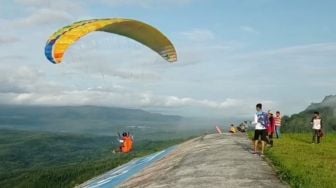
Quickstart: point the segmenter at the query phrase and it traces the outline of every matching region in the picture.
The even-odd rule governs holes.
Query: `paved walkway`
[[[176,188],[209,187],[267,187],[277,188],[288,187],[279,180],[274,171],[265,160],[260,157],[249,152],[251,143],[244,135],[236,135],[232,136],[229,134],[213,134],[191,140],[180,145],[169,155],[142,171],[122,185],[120,187],[148,187],[155,188],[172,187]]]

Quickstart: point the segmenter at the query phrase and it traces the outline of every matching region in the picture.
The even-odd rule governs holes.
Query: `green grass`
[[[135,158],[144,156],[161,150],[173,145],[183,142],[186,139],[156,140],[140,140],[135,142],[134,151],[128,154],[119,153],[113,154],[112,150],[117,148],[118,143],[111,143],[117,138],[111,137],[67,134],[19,131],[13,130],[0,130],[0,188],[27,187],[31,187],[35,188],[44,187],[73,187],[91,178],[125,163]]]
[[[90,161],[86,161],[78,163],[62,165],[55,165],[52,167],[38,167],[25,170],[19,170],[15,173],[3,174],[0,178],[0,187],[6,188],[6,187],[10,188],[15,187],[21,188],[30,187],[34,188],[45,187],[63,187],[61,188],[73,187],[85,181],[123,164],[126,163],[135,158],[142,157],[155,152],[159,151],[168,147],[182,142],[182,140],[168,140],[166,141],[141,141],[140,145],[137,146],[141,148],[141,151],[137,150],[131,153],[127,154],[118,153],[116,154],[108,154],[103,158]]]
[[[281,139],[275,139],[274,147],[267,150],[266,155],[272,162],[278,170],[279,177],[289,183],[291,187],[316,188],[316,187],[331,188],[336,188],[336,134],[329,134],[322,138],[322,144],[311,144],[312,135],[308,133],[292,134],[283,134]]]

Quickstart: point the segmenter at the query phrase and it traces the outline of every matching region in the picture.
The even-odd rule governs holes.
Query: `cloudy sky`
[[[291,114],[302,110],[312,102],[320,102],[325,95],[336,94],[336,21],[336,1],[330,0],[318,1],[310,0],[180,0],[40,0],[0,0],[0,104],[48,105],[96,105],[140,108],[150,111],[189,116],[228,117],[246,117],[252,115],[256,103],[263,102],[266,109],[279,110],[286,114]],[[85,19],[115,17],[130,18],[140,20],[156,27],[168,36],[175,45],[178,52],[178,64],[168,64],[157,54],[138,43],[123,37],[106,33],[92,33],[83,38],[67,51],[63,64],[55,65],[48,62],[44,55],[44,46],[49,36],[58,29],[73,22]]]

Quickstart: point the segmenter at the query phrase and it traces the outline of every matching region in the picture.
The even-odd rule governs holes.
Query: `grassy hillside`
[[[147,140],[137,141],[135,144],[135,151],[129,154],[113,154],[112,152],[118,145],[114,137],[67,134],[38,133],[34,132],[7,130],[1,129],[0,134],[0,187],[71,187],[93,177],[122,164],[136,157],[140,157],[163,149],[172,145],[182,142],[182,140],[165,140],[159,141]]]
[[[312,103],[309,107],[308,105],[307,109],[297,114],[295,114],[289,117],[287,116],[283,117],[283,125],[282,130],[285,132],[306,132],[311,131],[311,126],[310,122],[313,115],[314,111],[319,111],[323,120],[324,130],[327,132],[335,132],[336,130],[336,96],[328,96],[320,103]]]
[[[285,132],[304,132],[311,131],[311,126],[310,122],[312,118],[314,111],[319,111],[323,120],[324,129],[328,132],[335,132],[336,130],[336,117],[334,108],[326,107],[321,107],[323,108],[312,109],[306,110],[297,114],[292,115],[291,117],[286,117],[286,115],[283,119],[283,125],[282,130]]]
[[[272,160],[273,163],[279,171],[280,177],[291,185],[291,187],[314,188],[320,187],[327,188],[336,188],[336,152],[335,148],[336,138],[336,134],[330,134],[323,138],[321,144],[311,144],[311,134],[306,133],[296,134],[288,134],[283,134],[282,138],[275,141],[274,147],[267,150],[266,154],[268,158]]]

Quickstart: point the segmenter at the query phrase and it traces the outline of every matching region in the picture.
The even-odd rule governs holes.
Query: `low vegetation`
[[[275,140],[274,148],[269,148],[266,152],[266,156],[271,160],[278,171],[280,178],[288,182],[292,187],[317,188],[315,187],[332,188],[336,187],[336,152],[335,148],[336,138],[336,134],[327,134],[322,140],[322,144],[312,144],[312,137],[310,133],[285,133],[281,139]]]
[[[325,132],[336,132],[336,106],[331,106],[333,107],[319,107],[313,108],[311,107],[299,113],[295,114],[289,117],[290,116],[284,116],[282,119],[282,131],[291,133],[296,132],[294,133],[299,133],[310,132],[311,130],[311,120],[315,111],[319,112],[322,118],[323,122],[323,128]]]
[[[42,133],[8,130],[0,130],[0,187],[68,187],[72,187],[104,172],[114,168],[131,160],[134,158],[144,156],[154,152],[159,151],[183,141],[182,139],[156,141],[148,140],[143,140],[136,142],[134,152],[128,154],[112,153],[113,149],[117,148],[116,138],[112,137],[66,134]]]

